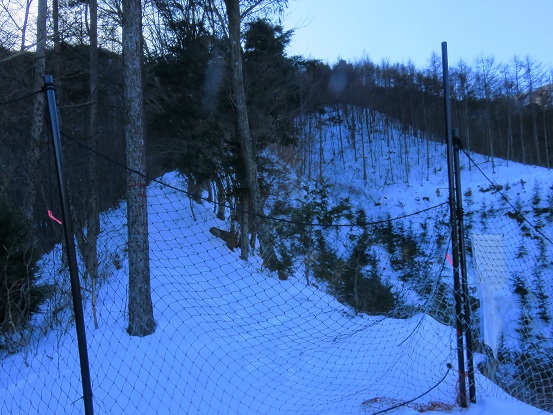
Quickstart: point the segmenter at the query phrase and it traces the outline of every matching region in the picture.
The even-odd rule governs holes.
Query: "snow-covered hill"
[[[125,248],[125,205],[103,215],[101,241],[104,270],[96,301],[98,328],[93,327],[90,285],[84,280],[88,349],[96,414],[372,414],[391,409],[388,413],[411,414],[420,412],[486,414],[532,414],[542,412],[514,399],[477,372],[477,403],[462,411],[457,405],[459,376],[456,370],[455,329],[436,320],[422,308],[415,310],[408,319],[358,314],[325,291],[324,284],[307,286],[301,268],[285,282],[267,272],[257,256],[246,262],[208,231],[212,227],[224,228],[227,224],[217,219],[210,203],[194,204],[180,190],[187,183],[175,173],[168,173],[148,188],[153,304],[157,326],[155,334],[141,339],[126,335],[127,270]],[[364,181],[358,140],[354,158],[353,143],[347,140],[348,126],[342,125],[344,155],[338,152],[338,126],[330,124],[321,129],[324,143],[323,172],[332,185],[332,198],[350,197],[351,205],[365,208],[371,219],[393,217],[439,205],[447,200],[447,176],[440,144],[425,147],[423,142],[396,132],[376,131],[384,125],[375,121],[371,151],[366,143],[367,177]],[[35,333],[30,345],[20,353],[3,358],[0,371],[0,413],[83,413],[76,339],[69,311],[61,306],[35,321],[44,331]],[[493,180],[516,190],[519,182],[551,181],[549,171],[497,161]],[[59,246],[42,260],[42,271],[63,289],[68,284],[58,272],[62,266]],[[484,178],[464,170],[464,185],[473,190],[473,202],[478,207],[489,193],[476,190],[489,187]],[[473,156],[481,168],[491,171],[484,157]],[[518,190],[523,200],[530,200],[530,190]],[[436,252],[437,264],[444,261],[443,252]],[[63,299],[57,298],[49,307],[59,306]],[[382,274],[393,279],[393,269]]]

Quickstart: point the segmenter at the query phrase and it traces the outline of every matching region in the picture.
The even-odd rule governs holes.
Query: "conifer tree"
[[[39,283],[36,262],[39,255],[33,246],[30,235],[25,227],[23,220],[12,214],[4,204],[0,202],[0,348],[11,348],[10,339],[20,331],[25,329],[31,317],[39,311],[41,306],[47,298],[50,289],[48,285]]]

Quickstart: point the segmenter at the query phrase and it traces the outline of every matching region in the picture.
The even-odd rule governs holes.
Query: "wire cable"
[[[223,207],[236,212],[245,213],[258,218],[265,220],[302,226],[318,228],[359,228],[361,229],[391,221],[399,220],[441,207],[449,202],[444,202],[421,210],[393,218],[389,218],[360,225],[350,223],[348,224],[323,224],[293,221],[289,219],[274,217],[255,213],[210,200],[209,199],[198,195],[194,195],[189,192],[172,185],[162,182],[162,181],[148,176],[144,173],[133,169],[101,153],[87,145],[63,132],[60,132],[62,136],[102,158],[112,163],[133,173],[141,176],[150,182],[158,183],[171,189],[182,193],[190,197],[194,197],[211,204]]]
[[[41,89],[19,97],[9,100],[2,102],[0,102],[0,106],[3,106],[15,103],[23,100],[28,98],[32,96],[43,92],[42,89]]]
[[[423,393],[412,399],[393,406],[389,408],[376,412],[375,412],[371,415],[376,415],[388,412],[389,411],[396,409],[400,407],[405,406],[417,400],[431,392],[434,389],[444,382],[447,376],[453,367],[449,364],[447,366],[448,369],[442,378],[434,385],[429,389]]]
[[[483,171],[479,166],[463,148],[462,151],[467,157],[475,166],[485,178],[491,184],[494,189],[519,216],[525,222],[530,226],[546,240],[551,244],[553,244],[553,241],[548,237],[538,228],[527,219],[510,201],[503,193],[499,187],[494,183],[492,181]]]

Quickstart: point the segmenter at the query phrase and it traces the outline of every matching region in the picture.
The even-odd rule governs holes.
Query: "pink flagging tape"
[[[50,210],[48,210],[48,216],[53,220],[59,224],[61,225],[62,223],[62,221],[61,221],[55,217],[52,211]]]

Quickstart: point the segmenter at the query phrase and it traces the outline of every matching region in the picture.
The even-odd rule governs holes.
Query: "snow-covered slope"
[[[322,289],[306,285],[300,273],[283,282],[264,270],[257,256],[246,263],[209,232],[210,226],[225,228],[225,224],[214,217],[213,206],[193,204],[179,188],[185,188],[184,179],[171,172],[159,180],[173,187],[152,183],[148,191],[149,202],[152,285],[156,333],[143,339],[126,335],[127,268],[125,250],[125,205],[103,215],[101,243],[112,266],[107,268],[97,294],[98,329],[93,327],[90,295],[85,289],[85,314],[95,412],[101,414],[372,414],[399,406],[387,413],[410,414],[419,412],[485,414],[532,414],[541,412],[513,399],[482,375],[477,374],[478,403],[463,411],[458,406],[455,331],[421,311],[406,319],[356,314]],[[83,413],[75,332],[70,321],[60,326],[48,321],[55,328],[37,336],[23,352],[3,358],[0,373],[0,413]],[[409,176],[403,162],[381,160],[394,168],[388,173],[375,152],[368,180],[363,181],[359,166],[349,154],[342,160],[326,146],[324,174],[334,183],[335,197],[350,196],[353,203],[366,208],[375,218],[389,212],[393,217],[445,202],[447,179],[435,146],[428,155],[433,161],[430,175],[410,161]],[[42,260],[45,274],[57,275],[61,262],[59,248]],[[537,170],[517,165],[516,180],[528,180]],[[514,182],[515,167],[511,164],[497,183]],[[474,189],[485,184],[469,175],[464,182]],[[498,165],[494,177],[500,177],[502,167]],[[328,128],[324,134],[335,134],[335,130]]]

